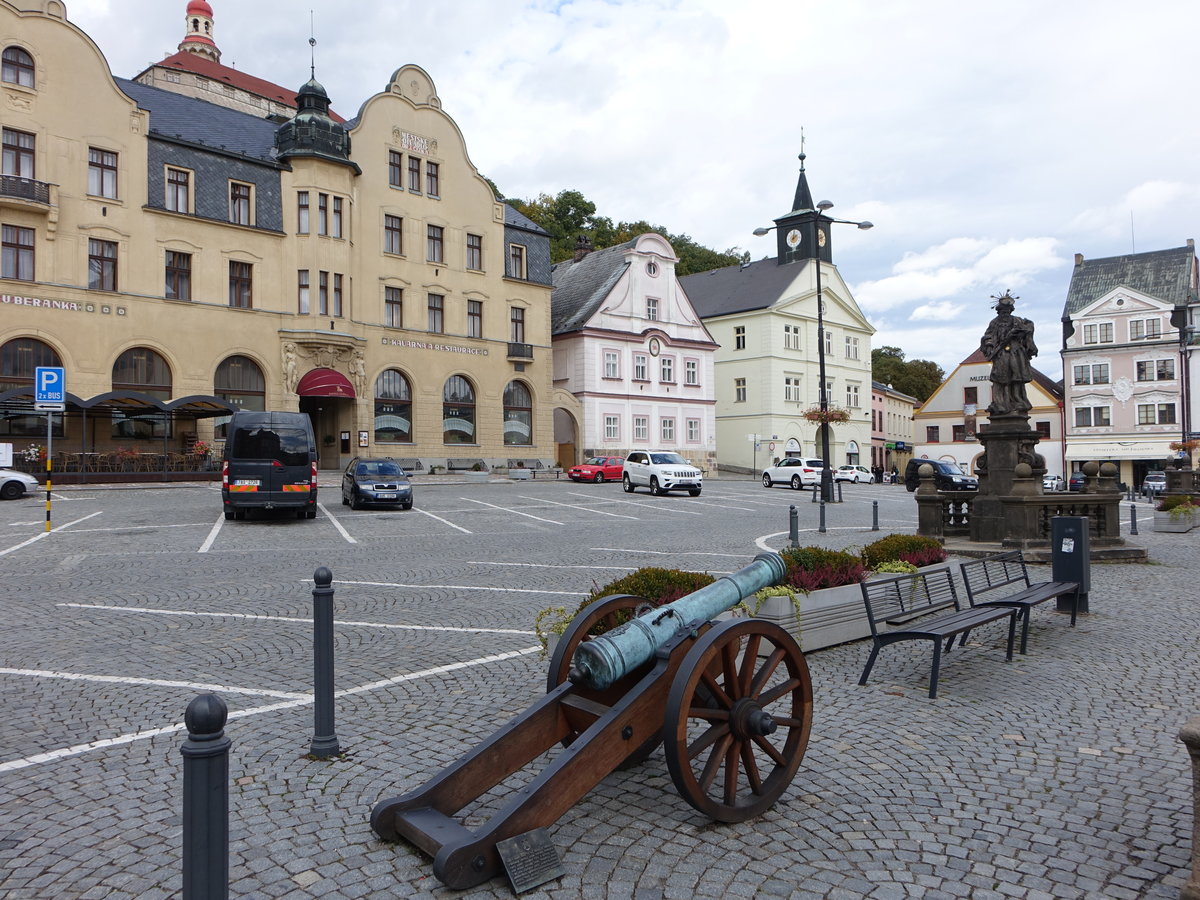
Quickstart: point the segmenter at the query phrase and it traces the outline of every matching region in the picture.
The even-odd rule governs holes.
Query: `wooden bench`
[[[1014,550],[959,564],[970,604],[974,607],[1007,607],[1016,609],[1022,622],[1020,653],[1026,654],[1031,608],[1035,605],[1062,596],[1071,595],[1071,626],[1075,627],[1079,601],[1079,585],[1074,582],[1048,582],[1032,583],[1021,550]]]
[[[944,649],[949,652],[956,636],[961,636],[959,644],[964,645],[972,629],[994,621],[1009,619],[1006,660],[1012,661],[1017,609],[995,606],[961,608],[950,569],[942,569],[929,573],[918,573],[861,582],[861,588],[874,644],[858,684],[865,685],[881,648],[900,641],[927,640],[933,644],[933,656],[928,697],[936,698],[943,642],[947,638]]]

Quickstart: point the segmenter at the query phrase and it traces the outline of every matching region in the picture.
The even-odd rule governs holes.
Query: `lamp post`
[[[826,340],[823,316],[823,298],[821,264],[821,252],[819,246],[814,260],[816,268],[818,360],[820,425],[822,470],[820,484],[821,500],[832,503],[834,493],[829,444],[829,401],[826,374]],[[797,210],[789,215],[789,220],[797,215],[815,213],[818,230],[821,223],[854,225],[861,230],[868,230],[874,226],[870,221],[856,221],[837,219],[824,214],[834,205],[831,201],[823,200],[816,204],[815,209]],[[768,227],[761,227],[754,230],[754,236],[764,236],[779,225]]]

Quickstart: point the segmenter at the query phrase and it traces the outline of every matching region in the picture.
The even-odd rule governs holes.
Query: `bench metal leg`
[[[1027,642],[1029,631],[1031,614],[1032,608],[1027,606],[1020,610],[1018,615],[1022,620],[1022,631],[1020,647],[1020,653],[1025,656],[1027,652]]]
[[[942,649],[941,641],[938,637],[933,639],[933,657],[930,681],[929,694],[929,699],[936,699]]]
[[[1010,618],[1009,631],[1007,645],[1006,661],[1012,662],[1013,657],[1013,649],[1014,645],[1017,611],[1014,611]]]
[[[866,685],[868,680],[869,675],[877,658],[881,645],[877,640],[873,646],[867,662],[859,681],[860,686]]]

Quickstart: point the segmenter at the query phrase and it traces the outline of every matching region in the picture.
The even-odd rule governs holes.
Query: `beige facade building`
[[[214,103],[142,73],[147,84],[113,77],[97,45],[70,23],[56,0],[0,0],[0,38],[3,44],[3,175],[0,179],[3,267],[0,288],[0,442],[44,444],[45,416],[28,416],[34,366],[63,366],[69,403],[54,448],[83,455],[135,451],[167,459],[223,435],[221,413],[240,407],[307,411],[313,419],[326,469],[364,453],[404,458],[416,469],[555,460],[554,407],[570,427],[579,419],[576,399],[551,385],[549,242],[543,230],[497,199],[471,161],[459,127],[443,110],[430,75],[414,65],[397,69],[385,91],[368,99],[355,120],[343,123],[329,114],[329,99],[315,78],[299,89],[285,119],[277,105]],[[194,68],[219,66],[208,3],[191,0],[181,53],[207,48]],[[252,98],[257,80],[241,80],[236,90]]]

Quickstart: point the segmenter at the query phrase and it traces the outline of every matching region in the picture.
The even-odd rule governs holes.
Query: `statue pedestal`
[[[1022,503],[1005,503],[1004,498],[1039,496],[1042,492],[1042,477],[1046,471],[1045,461],[1035,448],[1040,439],[1037,432],[1029,428],[1029,417],[1023,413],[990,417],[988,426],[978,432],[978,439],[984,448],[984,454],[976,464],[979,477],[979,492],[972,504],[970,520],[971,541],[1004,543],[1016,547],[1028,546],[1028,542],[1040,540],[1036,508]]]

